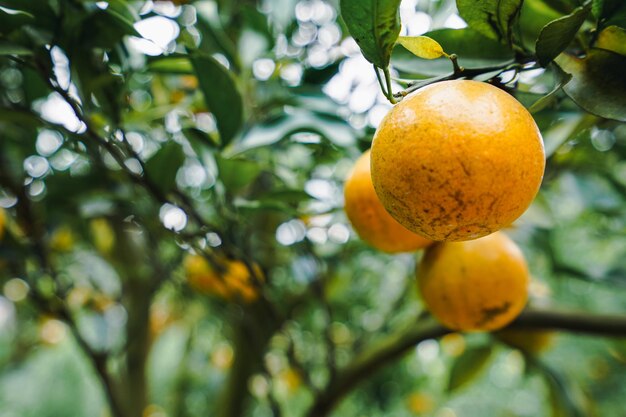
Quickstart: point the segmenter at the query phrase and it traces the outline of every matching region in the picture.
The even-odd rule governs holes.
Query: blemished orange
[[[450,329],[465,331],[489,331],[499,329],[507,325],[518,316],[526,304],[528,297],[529,271],[523,254],[517,245],[501,231],[472,241],[438,243],[427,249],[418,268],[417,275],[419,290],[426,307],[439,322]]]
[[[254,272],[254,278],[250,272],[244,261],[220,258],[215,261],[220,263],[221,271],[217,271],[203,256],[191,254],[185,257],[183,264],[187,279],[190,286],[199,292],[208,295],[214,295],[224,299],[248,302],[252,302],[258,299],[259,295],[259,290],[254,280],[263,281],[263,274],[260,268],[257,264],[253,264]]]
[[[490,234],[512,223],[528,208],[538,191],[544,174],[545,154],[541,135],[530,113],[511,95],[487,83],[468,80],[454,80],[431,84],[406,97],[387,114],[376,131],[372,147],[372,176],[374,187],[382,203],[390,214],[407,228],[434,241],[460,241],[474,239]]]
[[[370,151],[366,151],[356,162],[345,183],[344,192],[346,215],[360,238],[372,246],[382,251],[390,253],[408,252],[422,249],[433,242],[408,230],[398,222],[386,211],[375,192],[370,173]]]

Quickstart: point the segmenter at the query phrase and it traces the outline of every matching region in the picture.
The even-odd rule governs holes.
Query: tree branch
[[[322,417],[327,416],[343,397],[356,387],[360,382],[366,379],[380,369],[401,357],[417,344],[425,340],[440,337],[452,331],[438,324],[434,318],[428,317],[409,327],[390,335],[357,357],[348,365],[338,372],[337,376],[316,399],[308,413],[308,417]],[[626,316],[604,315],[598,315],[581,312],[567,312],[552,310],[526,310],[507,328],[516,329],[528,329],[559,330],[577,333],[585,333],[617,337],[626,337]]]
[[[472,68],[468,69],[459,66],[455,56],[452,60],[454,68],[454,72],[447,75],[439,76],[427,79],[415,81],[404,90],[394,94],[393,97],[397,99],[401,99],[412,92],[418,89],[431,84],[442,81],[464,78],[470,78],[496,71],[500,71],[494,77],[501,73],[509,70],[526,71],[539,68],[535,65],[525,66],[527,62],[521,62],[510,61],[504,64],[495,66],[480,68]]]

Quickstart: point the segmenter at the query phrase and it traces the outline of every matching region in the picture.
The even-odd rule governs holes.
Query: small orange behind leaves
[[[370,152],[366,151],[357,161],[346,181],[344,190],[345,200],[345,212],[353,227],[359,236],[370,245],[382,251],[390,253],[407,252],[422,249],[433,242],[408,230],[394,219],[383,206],[375,192],[370,173]]]
[[[0,207],[0,241],[1,241],[4,235],[6,223],[6,214],[4,208]]]
[[[417,392],[410,395],[407,399],[407,407],[412,413],[416,415],[420,415],[425,414],[430,412],[434,409],[435,405],[434,399],[430,395],[423,393]]]
[[[205,258],[199,255],[188,255],[184,261],[184,267],[189,285],[197,291],[209,295],[215,295],[221,298],[232,300],[247,302],[252,302],[258,299],[259,293],[255,280],[262,281],[263,275],[259,265],[253,264],[254,276],[252,276],[246,264],[241,261],[222,258],[215,259],[219,264],[221,271],[217,271]]]

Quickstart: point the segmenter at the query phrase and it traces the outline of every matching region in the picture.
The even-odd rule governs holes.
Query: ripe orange
[[[188,255],[184,261],[184,267],[189,285],[197,291],[209,295],[214,295],[229,300],[238,300],[246,302],[251,302],[258,299],[259,293],[254,281],[254,279],[263,279],[262,271],[257,264],[253,266],[256,277],[252,277],[247,267],[244,262],[238,260],[224,259],[218,259],[222,271],[216,271],[205,258],[199,255]]]
[[[385,116],[375,135],[372,148],[372,180],[377,193],[388,212],[405,227],[435,241],[461,241],[485,236],[508,225],[520,216],[531,203],[539,189],[545,166],[545,155],[541,135],[531,115],[520,103],[504,91],[485,83],[466,80],[456,80],[436,83],[423,88],[405,98]]]
[[[385,209],[377,196],[373,186],[370,171],[370,151],[366,151],[357,161],[346,181],[344,190],[345,204],[345,212],[354,229],[361,238],[372,246],[380,250],[391,253],[414,251],[425,247],[433,242],[408,230],[394,219]]]
[[[427,308],[442,324],[451,329],[466,331],[494,330],[504,327],[517,317],[525,306],[528,296],[529,273],[523,254],[516,244],[503,233],[497,232],[491,235],[471,241],[435,244],[427,250],[418,268],[418,283],[421,294]]]

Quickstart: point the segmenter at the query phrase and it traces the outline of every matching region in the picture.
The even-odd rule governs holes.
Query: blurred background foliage
[[[376,76],[338,15],[339,3],[321,0],[225,0],[179,1],[0,0],[0,231],[0,417],[91,416],[303,416],[341,369],[376,342],[414,323],[423,310],[414,285],[415,254],[388,256],[366,246],[352,231],[342,210],[342,183],[356,157],[369,146],[374,130],[391,105],[378,87]],[[524,0],[514,26],[485,27],[482,21],[465,23],[452,0],[403,0],[399,8],[403,36],[430,35],[477,78],[507,88],[532,110],[545,139],[549,162],[541,192],[531,209],[507,232],[522,246],[533,274],[532,305],[621,314],[626,308],[626,145],[624,63],[626,8],[621,1]],[[398,361],[390,361],[379,373],[371,374],[332,411],[332,416],[622,416],[626,394],[626,341],[559,333],[540,352],[505,336],[452,334],[423,341]],[[255,296],[243,299],[203,293],[187,285],[183,259],[193,251],[213,262],[226,257],[262,271],[244,284]],[[425,61],[396,46],[391,57],[392,91],[453,72],[447,58]],[[542,66],[531,59],[543,27],[557,18],[557,33],[574,33],[562,48],[541,47]],[[471,1],[459,1],[459,9],[471,7]]]

